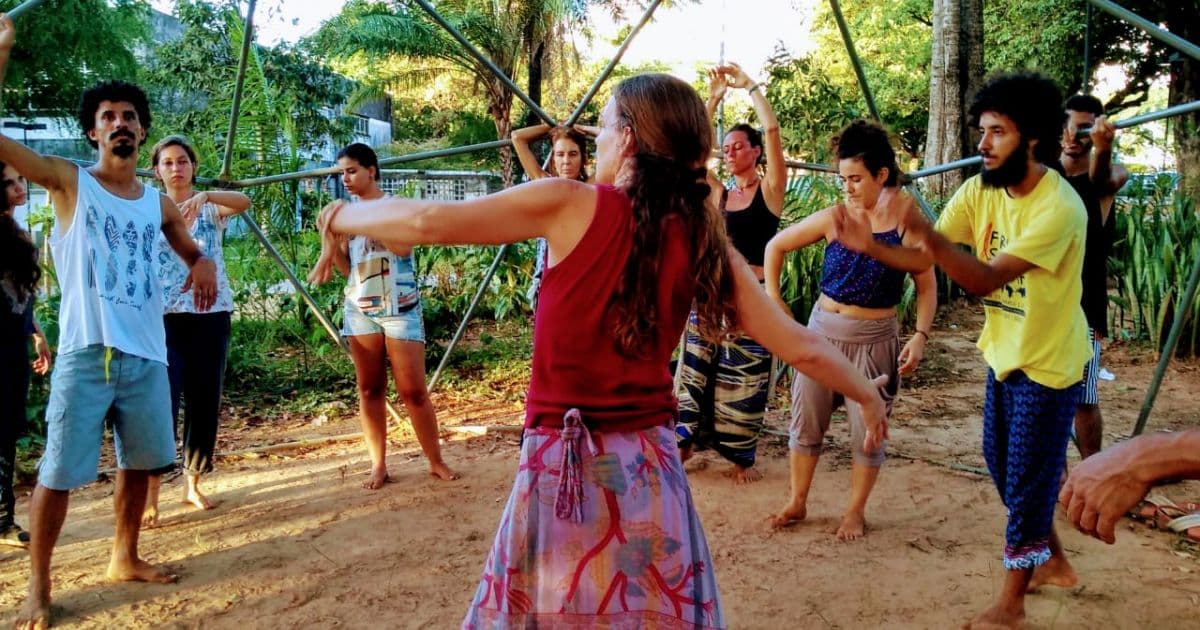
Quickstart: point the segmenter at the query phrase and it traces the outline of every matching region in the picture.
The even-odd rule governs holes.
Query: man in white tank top
[[[185,222],[172,200],[136,179],[137,149],[147,136],[151,116],[145,94],[134,85],[112,81],[85,91],[80,108],[81,129],[98,152],[98,164],[85,169],[58,157],[41,155],[0,134],[0,159],[48,190],[57,220],[50,241],[61,290],[59,360],[53,372],[47,414],[47,440],[31,505],[31,573],[26,602],[18,615],[18,628],[49,626],[51,555],[66,515],[69,491],[95,480],[105,415],[112,417],[118,465],[115,493],[116,532],[106,577],[112,580],[174,582],[175,576],[138,558],[137,544],[150,470],[170,464],[175,457],[161,304],[153,246],[160,230],[190,269],[189,281],[199,310],[208,310],[216,296],[216,268],[189,236]],[[16,32],[8,16],[0,16],[0,77],[13,46]]]

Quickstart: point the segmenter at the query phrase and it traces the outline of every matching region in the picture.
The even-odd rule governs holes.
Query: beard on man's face
[[[112,153],[118,157],[127,158],[135,154],[137,150],[137,141],[136,137],[133,133],[126,130],[118,130],[110,136],[110,141],[115,141],[120,138],[128,139],[129,143],[115,143],[112,148]]]
[[[1028,149],[1028,144],[1026,140],[1022,139],[1016,149],[995,168],[989,169],[985,166],[981,172],[981,181],[986,187],[1001,188],[1015,185],[1021,182],[1026,176],[1029,170],[1027,157]]]

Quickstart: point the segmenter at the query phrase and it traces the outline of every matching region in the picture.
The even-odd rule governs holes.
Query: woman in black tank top
[[[735,480],[742,484],[762,477],[754,467],[758,435],[763,427],[772,356],[759,344],[747,336],[730,336],[719,347],[703,342],[693,319],[689,322],[683,356],[677,377],[677,393],[680,405],[679,444],[686,458],[693,448],[712,447],[735,465]],[[735,62],[710,69],[710,95],[706,106],[710,119],[728,88],[747,89],[758,119],[765,129],[762,133],[746,123],[733,127],[721,141],[725,167],[733,175],[733,187],[721,190],[720,205],[732,245],[743,255],[760,281],[763,277],[763,261],[766,244],[777,231],[782,210],[787,175],[778,123],[759,83],[752,80]],[[758,165],[765,152],[766,172],[760,172]]]

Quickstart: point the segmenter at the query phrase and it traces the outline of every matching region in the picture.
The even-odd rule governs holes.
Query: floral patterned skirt
[[[656,629],[725,628],[725,623],[705,536],[696,513],[671,426],[661,426],[639,431],[589,434],[577,423],[563,430],[539,428],[526,431],[517,476],[477,590],[462,627],[469,629],[526,628],[567,628]]]

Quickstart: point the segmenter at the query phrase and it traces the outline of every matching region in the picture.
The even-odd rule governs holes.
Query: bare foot
[[[42,630],[50,627],[50,598],[48,590],[35,593],[31,590],[21,608],[13,627],[20,630]]]
[[[185,492],[183,503],[190,504],[200,510],[211,510],[217,505],[198,490],[189,490]]]
[[[1025,627],[1025,615],[1023,610],[1016,612],[1006,610],[997,606],[993,606],[981,613],[970,621],[962,626],[962,630],[1018,630]]]
[[[178,581],[178,576],[163,568],[151,564],[138,558],[132,564],[118,563],[114,558],[107,569],[106,576],[110,581],[135,581],[159,583],[163,584],[174,583]]]
[[[735,465],[735,469],[733,473],[734,482],[739,485],[757,482],[763,478],[761,472],[752,465],[748,467],[743,467],[739,465]]]
[[[835,531],[837,538],[842,541],[853,541],[865,536],[866,530],[866,524],[864,515],[860,512],[848,511],[844,515],[838,527]]]
[[[142,528],[152,528],[158,526],[160,523],[160,515],[157,505],[153,505],[147,504],[142,517]]]
[[[459,479],[460,475],[451,469],[443,462],[438,462],[440,463],[430,465],[430,475],[442,481],[451,481]]]
[[[781,529],[795,525],[803,521],[806,517],[806,505],[802,504],[798,506],[792,501],[778,513],[768,518],[769,523],[772,529]]]
[[[386,468],[381,468],[379,469],[373,469],[367,481],[363,482],[362,487],[369,490],[376,490],[380,488],[385,484],[391,481]]]
[[[1077,575],[1067,560],[1060,556],[1051,556],[1050,560],[1035,568],[1025,592],[1031,592],[1043,585],[1048,585],[1066,588],[1074,587],[1078,581]]]

